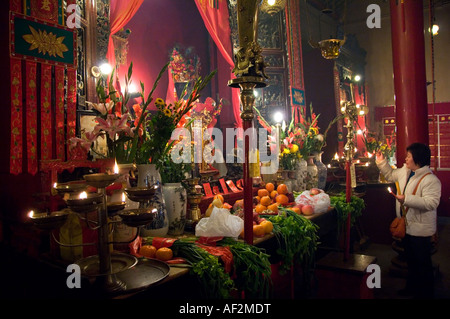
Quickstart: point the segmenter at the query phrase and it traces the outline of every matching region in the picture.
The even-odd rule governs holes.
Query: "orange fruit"
[[[289,200],[289,198],[285,195],[283,194],[279,194],[276,198],[276,202],[282,205],[284,205],[288,204]]]
[[[270,183],[267,183],[265,187],[268,191],[270,194],[273,190],[274,192],[275,187],[274,184],[269,182]]]
[[[245,233],[244,232],[244,228],[243,228],[239,236],[240,238],[244,239]]]
[[[260,196],[255,196],[254,198],[256,199],[258,203],[260,202],[261,198]]]
[[[269,195],[269,191],[266,189],[259,189],[258,192],[258,196],[260,196],[260,198],[265,197],[263,196],[267,196]]]
[[[272,198],[271,200],[270,196],[265,196],[261,198],[260,203],[265,206],[270,206],[268,205],[272,204]]]
[[[301,209],[298,207],[294,206],[294,207],[289,208],[297,214],[301,214]]]
[[[278,184],[277,190],[278,194],[287,194],[288,192],[287,186],[284,184],[280,184],[279,186]]]
[[[170,248],[166,247],[162,247],[158,249],[157,248],[155,255],[156,258],[160,260],[165,261],[172,259],[173,255],[173,251]]]
[[[274,204],[269,205],[267,208],[272,211],[274,212],[278,212],[278,205],[279,205],[278,203],[274,203]]]
[[[263,226],[265,233],[266,234],[270,233],[271,231],[272,233],[273,228],[273,224],[272,222],[268,220],[263,220],[265,221],[262,221],[259,225]]]
[[[220,194],[216,194],[213,199],[214,199],[218,198],[223,204],[224,202],[224,197]]]
[[[270,196],[272,199],[276,197],[278,194],[279,193],[275,190],[273,190],[270,194]]]
[[[262,225],[258,224],[259,225],[253,225],[253,235],[256,236],[263,236],[265,233],[265,229]]]
[[[139,254],[147,258],[155,258],[155,256],[157,249],[152,245],[143,245],[139,250]]]
[[[257,206],[256,204],[255,211],[255,212],[260,213],[264,212],[267,208],[266,206],[259,204]]]

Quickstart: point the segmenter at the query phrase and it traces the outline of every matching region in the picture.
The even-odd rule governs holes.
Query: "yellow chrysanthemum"
[[[283,153],[286,154],[290,154],[290,150],[288,148],[284,148]]]
[[[294,144],[293,144],[290,149],[290,150],[292,153],[296,153],[299,149],[298,145]]]

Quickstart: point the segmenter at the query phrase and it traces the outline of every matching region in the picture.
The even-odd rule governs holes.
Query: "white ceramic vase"
[[[173,235],[180,235],[184,233],[185,223],[186,223],[187,201],[187,193],[185,188],[179,183],[167,183],[163,185],[163,195],[166,207],[167,214],[168,220],[169,225],[168,234]]]
[[[138,187],[154,186],[158,189],[149,201],[148,205],[156,209],[157,213],[156,218],[148,224],[142,227],[140,235],[144,237],[163,237],[167,235],[169,226],[163,192],[163,187],[160,174],[155,164],[137,164],[138,174]]]

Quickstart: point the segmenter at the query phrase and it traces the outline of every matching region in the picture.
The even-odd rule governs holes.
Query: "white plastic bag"
[[[319,213],[324,212],[328,210],[330,206],[330,200],[329,195],[324,192],[323,190],[317,189],[320,192],[317,194],[311,194],[310,190],[303,191],[300,195],[298,195],[295,199],[296,204],[307,205],[311,205],[314,209],[314,213]]]
[[[228,209],[214,207],[210,216],[202,218],[197,224],[195,228],[195,236],[200,237],[228,237],[237,238],[241,232],[244,226],[244,222],[242,218],[239,217],[230,213]]]

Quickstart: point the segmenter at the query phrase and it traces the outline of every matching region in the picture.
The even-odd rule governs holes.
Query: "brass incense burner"
[[[194,176],[194,178],[187,179],[188,186],[187,193],[188,207],[186,215],[186,220],[185,229],[188,231],[194,231],[196,225],[201,218],[201,211],[199,205],[202,199],[203,195],[197,191],[196,187],[201,179]]]

